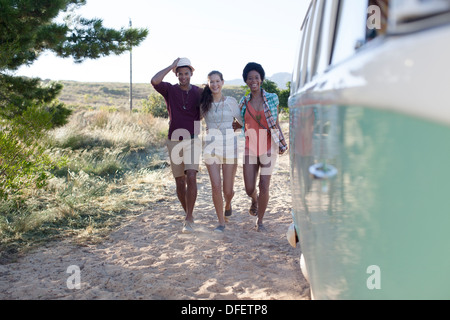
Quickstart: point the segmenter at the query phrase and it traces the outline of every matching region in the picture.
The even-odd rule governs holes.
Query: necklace
[[[220,129],[223,120],[224,110],[224,100],[222,95],[221,98],[217,104],[213,101],[213,105],[215,106],[215,120],[216,128],[219,129]],[[221,118],[219,122],[217,121],[218,119],[217,115],[219,106],[221,102],[223,105],[221,109]]]
[[[184,96],[185,91],[183,89],[182,92],[182,100],[183,104],[182,108],[185,110],[187,110],[187,105],[189,101],[189,95],[191,87],[189,85],[189,88],[187,92],[187,98],[185,103]]]
[[[217,104],[213,101],[214,102],[212,102],[215,107],[215,111],[217,114],[218,108],[220,105],[220,103],[224,101],[223,98],[223,97],[222,95]]]
[[[265,109],[264,107],[265,103],[263,99],[261,102],[253,100],[253,103],[256,105],[258,105],[258,109],[254,107],[253,108],[255,111],[259,113],[260,111],[264,111]],[[258,114],[256,116],[257,121],[259,121],[261,120],[261,116],[262,115]],[[253,107],[253,104],[252,105]]]
[[[256,117],[259,122],[261,119],[261,114],[258,114]],[[260,105],[262,105],[261,109],[264,110],[264,102]]]

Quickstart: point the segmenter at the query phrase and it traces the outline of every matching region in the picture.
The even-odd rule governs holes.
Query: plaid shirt
[[[277,94],[267,92],[263,89],[261,89],[264,102],[264,111],[271,135],[275,143],[279,145],[280,153],[284,153],[288,148],[285,139],[281,130],[277,125],[278,112],[279,100]],[[242,118],[244,122],[243,127],[243,132],[245,129],[245,116],[247,104],[251,99],[251,93],[241,99],[239,105],[241,112]]]

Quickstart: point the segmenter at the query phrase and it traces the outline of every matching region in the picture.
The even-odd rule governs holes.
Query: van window
[[[446,0],[410,0],[408,1],[391,1],[391,5],[389,9],[389,25],[388,32],[391,34],[398,34],[414,32],[423,30],[437,26],[450,23],[450,1]]]
[[[387,30],[388,22],[389,4],[390,0],[369,0],[363,1],[341,0],[339,7],[338,21],[336,27],[336,33],[332,57],[332,64],[337,64],[350,57],[363,45],[379,36],[386,34]]]
[[[301,30],[301,40],[296,58],[291,86],[291,90],[296,91],[318,75],[324,73],[330,65],[335,65],[352,56],[362,45],[375,38],[386,33],[389,2],[391,0],[312,0],[303,22]]]
[[[338,9],[339,2],[334,0],[329,0],[324,3],[323,13],[321,21],[320,36],[317,49],[317,54],[315,70],[315,75],[323,73],[330,64],[331,54],[334,36],[334,31],[336,24],[336,13]]]
[[[339,63],[353,55],[358,47],[365,42],[366,37],[368,1],[341,0],[340,5],[336,33],[333,50],[332,59],[332,65]]]
[[[291,86],[291,90],[295,91],[299,88],[304,84],[305,72],[305,59],[307,58],[307,54],[309,46],[310,36],[310,20],[312,12],[312,1],[308,10],[302,25],[301,32],[301,38],[300,47],[298,52],[297,59],[294,69]]]
[[[367,12],[366,40],[369,41],[379,36],[383,35],[387,33],[388,24],[389,4],[390,0],[369,0],[369,6]]]
[[[320,34],[321,26],[323,18],[324,1],[316,1],[312,14],[311,19],[311,34],[309,50],[307,57],[306,68],[306,82],[309,82],[317,73],[317,61],[321,54],[320,41]]]

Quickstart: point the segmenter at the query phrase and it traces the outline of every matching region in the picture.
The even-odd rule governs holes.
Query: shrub
[[[168,118],[168,116],[167,107],[164,99],[160,94],[156,93],[152,93],[148,98],[147,100],[143,100],[142,103],[143,107],[142,108],[142,112],[145,113],[149,113],[153,115],[155,117],[164,118]]]
[[[34,186],[41,189],[45,184],[47,179],[47,170],[53,167],[54,163],[44,152],[43,146],[38,141],[43,134],[51,125],[51,116],[48,112],[44,112],[38,107],[31,107],[22,113],[22,117],[7,121],[0,121],[0,200],[5,199],[14,194],[20,194],[21,189],[28,186]]]

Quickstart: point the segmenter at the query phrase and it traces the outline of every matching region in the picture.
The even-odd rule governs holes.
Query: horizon
[[[66,82],[87,83],[92,83],[99,84],[103,83],[124,84],[128,85],[131,83],[128,81],[90,81],[68,80],[55,80],[47,78],[48,79],[41,79],[41,81],[46,82]],[[224,80],[225,82],[224,86],[244,86],[246,85],[242,79],[236,78],[237,79]],[[273,80],[272,80],[275,76],[283,74],[290,77],[292,76],[292,73],[286,72],[278,72],[270,76],[266,76],[266,79],[268,79],[278,84],[280,84]],[[133,84],[141,85],[143,84],[147,84],[151,85],[150,81],[146,82],[133,82]],[[230,82],[234,83],[238,81],[242,81],[242,84],[226,84]],[[194,85],[203,85],[207,83],[197,83],[193,82]],[[284,87],[282,88],[279,86],[282,90]]]

